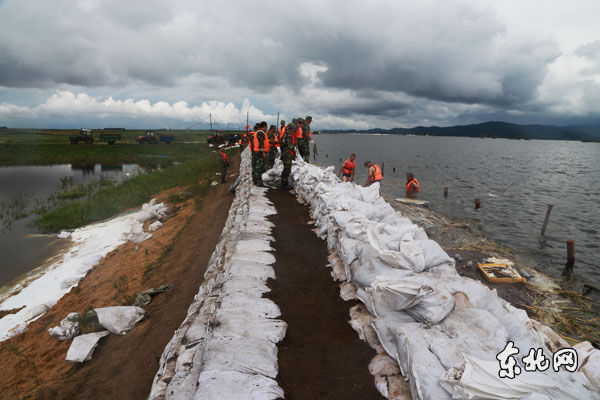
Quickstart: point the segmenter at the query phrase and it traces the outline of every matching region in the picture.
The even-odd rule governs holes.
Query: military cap
[[[274,125],[270,125],[269,129],[276,129],[276,126]]]
[[[307,115],[305,119],[308,121],[312,121],[312,117],[309,115]]]
[[[285,126],[286,121],[285,120],[281,120],[281,124],[284,124]]]
[[[305,124],[305,120],[303,118],[299,118],[298,121],[298,123]]]

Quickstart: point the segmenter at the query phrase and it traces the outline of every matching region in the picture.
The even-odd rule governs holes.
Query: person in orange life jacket
[[[416,197],[416,193],[420,192],[420,187],[419,183],[412,173],[407,173],[406,178],[407,178],[406,189],[406,193],[407,197]]]
[[[221,182],[225,182],[228,164],[227,158],[227,154],[225,151],[221,150],[220,149],[221,161]]]
[[[279,133],[278,137],[279,141],[281,141],[285,132],[286,128],[286,124],[285,120],[282,120],[280,124]]]
[[[276,130],[276,125],[271,125],[266,133],[269,141],[269,150],[267,154],[266,166],[265,169],[268,170],[274,166],[275,160],[277,153],[277,148],[279,145],[278,136]]]
[[[355,159],[356,155],[355,154],[351,154],[349,159],[346,160],[340,169],[339,173],[338,174],[338,178],[343,172],[343,176],[342,178],[343,182],[350,182],[354,181],[355,171],[355,165],[356,167]]]
[[[364,164],[368,169],[368,176],[366,186],[375,186],[379,189],[381,182],[383,178],[380,167],[376,164],[368,161]]]
[[[253,183],[258,186],[264,186],[262,179],[262,174],[266,171],[264,170],[267,152],[269,151],[269,143],[268,138],[264,131],[260,129],[258,129],[250,134],[250,148],[252,152],[252,173]],[[264,125],[262,123],[255,125],[255,128],[259,128]]]

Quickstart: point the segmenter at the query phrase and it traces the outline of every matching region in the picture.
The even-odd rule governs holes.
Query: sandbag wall
[[[541,349],[546,357],[552,360],[552,352],[569,345],[548,327],[528,318],[525,312],[512,306],[479,282],[458,275],[453,261],[436,242],[429,240],[425,232],[389,205],[374,188],[357,186],[353,183],[341,183],[330,167],[326,169],[298,161],[291,172],[295,190],[309,205],[319,233],[343,262],[347,280],[355,285],[357,296],[374,317],[372,325],[385,351],[398,362],[403,375],[409,379],[413,399],[460,399],[483,398],[506,399],[578,399],[599,398],[597,389],[582,372],[555,371],[551,368],[543,372],[527,372],[521,359],[532,349]],[[522,372],[513,379],[499,377],[500,365],[495,356],[502,351],[510,340],[521,352],[515,359]],[[263,176],[276,180],[277,166]]]
[[[242,154],[240,169],[241,180],[220,240],[211,258],[205,274],[205,279],[188,310],[187,316],[166,347],[161,357],[159,370],[155,376],[149,399],[261,399],[268,400],[283,397],[283,391],[275,380],[278,372],[276,343],[284,337],[287,325],[279,319],[280,311],[277,305],[261,295],[269,290],[265,283],[268,278],[276,278],[271,264],[276,260],[269,252],[272,239],[270,235],[272,224],[265,218],[276,211],[264,195],[266,190],[252,186],[250,175],[250,154],[247,148]]]

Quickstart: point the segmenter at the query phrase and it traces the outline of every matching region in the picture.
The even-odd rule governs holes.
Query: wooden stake
[[[567,240],[567,260],[566,267],[570,269],[573,268],[575,259],[574,252],[574,240]]]
[[[548,207],[546,213],[544,222],[542,227],[541,234],[541,235],[545,235],[545,233],[549,220],[551,212],[553,208],[553,206],[552,204],[548,204]]]
[[[448,187],[444,187],[444,198],[447,198],[448,196]]]
[[[479,209],[480,207],[480,200],[481,199],[477,198],[475,200],[475,209]]]

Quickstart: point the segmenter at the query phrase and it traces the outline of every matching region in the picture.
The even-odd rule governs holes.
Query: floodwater
[[[393,135],[321,134],[312,136],[318,147],[317,163],[321,165],[335,165],[337,174],[343,161],[352,153],[357,153],[356,183],[365,184],[367,173],[363,163],[368,160],[384,165],[383,193],[398,197],[405,197],[406,172],[412,172],[419,182],[422,190],[417,198],[430,202],[430,208],[449,217],[472,221],[479,227],[485,236],[513,249],[531,261],[538,270],[559,277],[563,272],[567,257],[566,240],[575,240],[575,277],[600,288],[600,143],[589,143],[557,141],[489,139]],[[548,204],[554,204],[545,236],[540,234]],[[475,210],[475,198],[480,198],[482,208]],[[443,197],[444,187],[448,187],[448,198]]]
[[[44,200],[50,195],[61,190],[65,183],[69,182],[69,190],[80,184],[88,184],[100,179],[120,181],[144,172],[143,168],[134,164],[117,165],[111,166],[97,164],[85,165],[66,165],[0,167],[0,204],[5,210],[9,205],[19,204],[27,211],[31,211],[36,205],[35,199]],[[8,284],[39,266],[67,245],[69,240],[59,239],[54,235],[40,235],[33,225],[34,214],[27,217],[18,219],[9,224],[0,224],[0,287]]]

